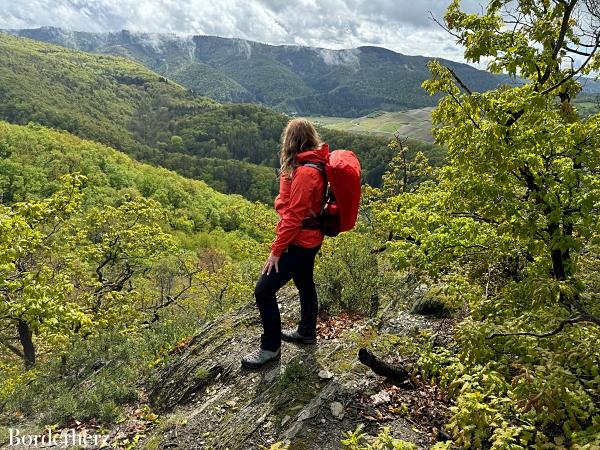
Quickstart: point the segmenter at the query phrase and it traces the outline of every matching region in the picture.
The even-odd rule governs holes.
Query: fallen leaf
[[[390,394],[385,390],[383,390],[378,393],[371,396],[370,398],[374,405],[382,404],[383,403],[387,403],[391,401],[391,399]]]

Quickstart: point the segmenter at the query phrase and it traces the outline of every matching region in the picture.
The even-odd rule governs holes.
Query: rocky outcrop
[[[376,377],[357,361],[358,349],[367,345],[375,336],[372,324],[364,320],[356,321],[340,338],[322,339],[314,346],[301,346],[283,343],[281,360],[256,371],[249,371],[241,367],[240,358],[258,345],[261,327],[258,312],[252,303],[205,325],[191,340],[185,350],[172,362],[157,373],[148,389],[151,404],[161,415],[161,423],[143,442],[141,447],[147,450],[162,449],[256,449],[280,441],[291,443],[291,449],[315,450],[338,449],[342,431],[354,430],[361,419],[355,400],[357,393],[365,389]],[[284,325],[294,326],[300,308],[294,291],[285,291],[280,297],[280,308]],[[416,443],[420,442],[419,435],[399,419],[398,425],[404,438]]]

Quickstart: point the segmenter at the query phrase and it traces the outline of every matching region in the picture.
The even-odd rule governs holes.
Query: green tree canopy
[[[576,77],[600,70],[600,4],[589,0],[549,0],[491,1],[481,14],[462,13],[459,1],[454,0],[446,12],[444,27],[465,47],[465,58],[472,62],[488,61],[489,70],[523,77],[524,85],[503,87],[483,93],[472,92],[456,74],[436,61],[430,64],[432,78],[423,84],[429,93],[444,95],[433,114],[435,142],[448,147],[448,165],[434,171],[433,178],[415,189],[391,196],[378,217],[391,231],[388,245],[391,257],[399,267],[415,266],[455,296],[456,300],[470,305],[471,314],[458,331],[462,345],[454,375],[463,371],[470,374],[458,379],[463,385],[451,423],[455,438],[465,446],[481,447],[488,438],[494,448],[516,443],[547,442],[551,423],[564,424],[561,434],[572,442],[599,442],[592,437],[598,429],[600,407],[597,396],[600,383],[596,364],[600,357],[600,287],[597,276],[600,227],[600,113],[582,117],[572,103],[580,89]],[[528,375],[527,381],[520,377],[524,370]]]

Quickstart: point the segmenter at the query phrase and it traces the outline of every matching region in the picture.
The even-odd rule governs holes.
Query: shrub
[[[372,315],[376,314],[379,304],[379,299],[385,289],[386,284],[384,275],[380,272],[377,257],[372,251],[374,244],[367,236],[352,232],[342,234],[334,239],[326,239],[316,263],[316,282],[321,308],[330,312],[351,311]]]
[[[140,399],[141,386],[139,381],[147,378],[157,363],[163,363],[169,356],[169,351],[179,340],[193,332],[194,322],[185,320],[184,316],[172,321],[163,321],[155,326],[133,332],[121,331],[107,332],[86,340],[81,339],[73,344],[69,352],[37,368],[35,377],[28,377],[13,387],[12,393],[6,404],[6,415],[16,411],[27,416],[37,414],[41,423],[55,423],[66,426],[71,419],[82,421],[94,419],[105,424],[113,422],[120,416],[124,404]]]
[[[382,450],[386,449],[393,450],[415,450],[417,447],[413,444],[393,437],[389,428],[385,427],[381,429],[380,433],[376,437],[372,438],[364,431],[364,426],[360,423],[354,431],[349,431],[344,433],[344,438],[340,441],[343,448],[350,450]]]

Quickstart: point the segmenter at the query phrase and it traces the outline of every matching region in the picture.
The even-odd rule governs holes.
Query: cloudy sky
[[[429,12],[440,19],[450,0],[219,0],[0,0],[0,28],[32,28],[42,26],[56,26],[74,30],[99,32],[125,29],[142,32],[213,35],[242,38],[275,44],[293,44],[335,48],[348,48],[364,45],[382,46],[405,54],[435,56],[462,61],[462,52],[449,35],[432,22]],[[480,10],[482,1],[462,0],[466,10]]]

